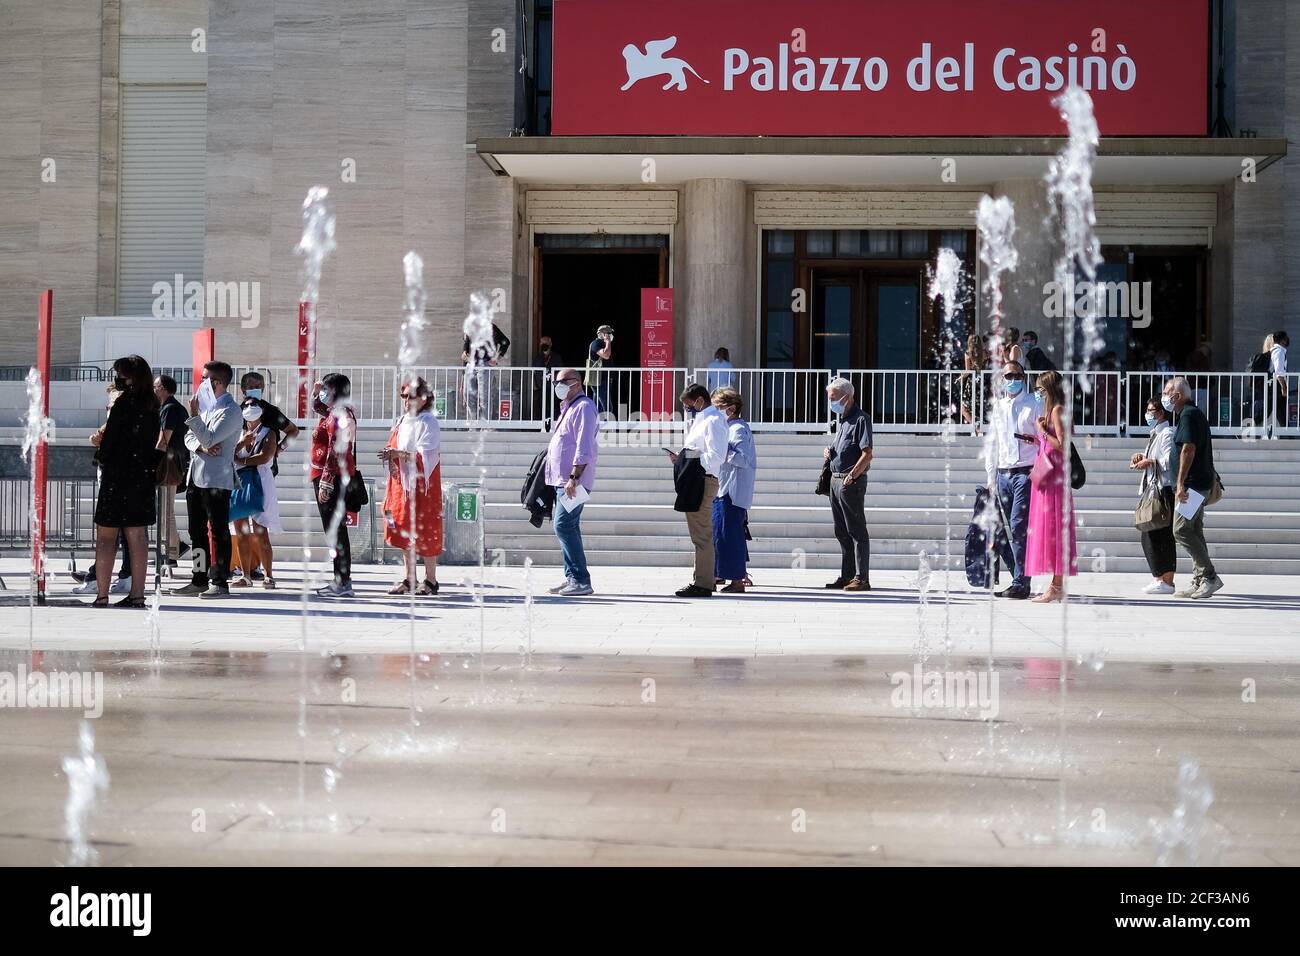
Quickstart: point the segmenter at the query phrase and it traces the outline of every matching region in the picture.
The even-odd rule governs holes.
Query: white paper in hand
[[[572,498],[566,494],[562,485],[557,491],[557,500],[566,512],[570,512],[575,508],[585,503],[590,497],[590,493],[581,485],[576,485],[575,494]]]
[[[1193,520],[1195,516],[1206,496],[1198,491],[1189,488],[1186,489],[1187,499],[1185,502],[1178,502],[1176,509],[1178,513],[1188,520]]]
[[[196,391],[196,396],[200,415],[206,415],[216,404],[217,400],[213,390],[209,379],[204,378]]]

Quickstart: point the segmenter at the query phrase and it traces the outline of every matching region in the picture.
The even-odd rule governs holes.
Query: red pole
[[[300,301],[298,313],[298,356],[297,360],[299,384],[297,417],[304,420],[307,416],[308,408],[307,387],[308,366],[311,360],[310,349],[310,303]]]
[[[45,604],[46,576],[44,563],[46,532],[48,466],[48,444],[43,433],[35,447],[34,500],[34,520],[32,540],[34,572],[38,603]],[[49,389],[51,370],[51,347],[53,292],[47,289],[40,297],[38,312],[37,351],[37,368],[40,379],[42,420],[49,417]]]

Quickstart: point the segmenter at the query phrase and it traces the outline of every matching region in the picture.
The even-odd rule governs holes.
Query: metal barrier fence
[[[93,551],[95,534],[93,521],[97,482],[92,479],[50,479],[48,485],[46,523],[46,551]],[[0,550],[31,551],[31,483],[29,478],[0,478]]]
[[[695,368],[693,380],[712,391],[720,387],[737,388],[744,400],[744,417],[755,431],[825,431],[832,417],[825,390],[834,373],[827,369],[815,369]],[[677,408],[677,395],[673,395],[673,409]]]
[[[951,424],[960,433],[974,434],[1000,389],[995,371],[942,370],[698,368],[630,368],[580,369],[587,392],[596,401],[603,428],[666,430],[681,427],[680,392],[693,381],[712,389],[725,385],[737,388],[745,399],[745,415],[756,431],[822,432],[829,429],[831,415],[824,390],[834,376],[847,377],[877,430],[884,432],[939,433]],[[1300,437],[1300,374],[1217,372],[1081,371],[1062,373],[1073,394],[1075,431],[1082,435],[1145,435],[1144,405],[1175,374],[1186,378],[1193,389],[1194,401],[1207,415],[1216,437]],[[428,382],[434,394],[434,411],[445,427],[543,430],[559,411],[553,391],[553,370],[524,366],[424,366],[412,370]],[[351,380],[352,402],[361,425],[389,425],[401,414],[400,371],[394,366],[330,366],[311,367],[311,380],[339,371]],[[235,383],[249,370],[265,377],[264,396],[291,417],[299,417],[300,368],[292,365],[234,366]],[[106,382],[112,372],[85,365],[54,367],[52,378],[64,382]],[[159,367],[178,381],[178,393],[183,399],[193,392],[192,369]]]

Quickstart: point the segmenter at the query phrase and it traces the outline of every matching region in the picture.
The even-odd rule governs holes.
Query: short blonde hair
[[[720,387],[713,390],[710,397],[712,405],[722,407],[735,407],[737,416],[743,415],[744,401],[739,391],[731,387]]]

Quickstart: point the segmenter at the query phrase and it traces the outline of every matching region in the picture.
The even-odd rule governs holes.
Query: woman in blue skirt
[[[730,580],[721,590],[725,592],[744,593],[747,582],[747,512],[752,505],[756,470],[756,452],[751,429],[743,417],[743,398],[735,388],[723,387],[711,392],[711,403],[726,414],[728,427],[728,446],[725,459],[720,468],[718,491],[713,503],[713,526],[716,576],[719,581]]]

